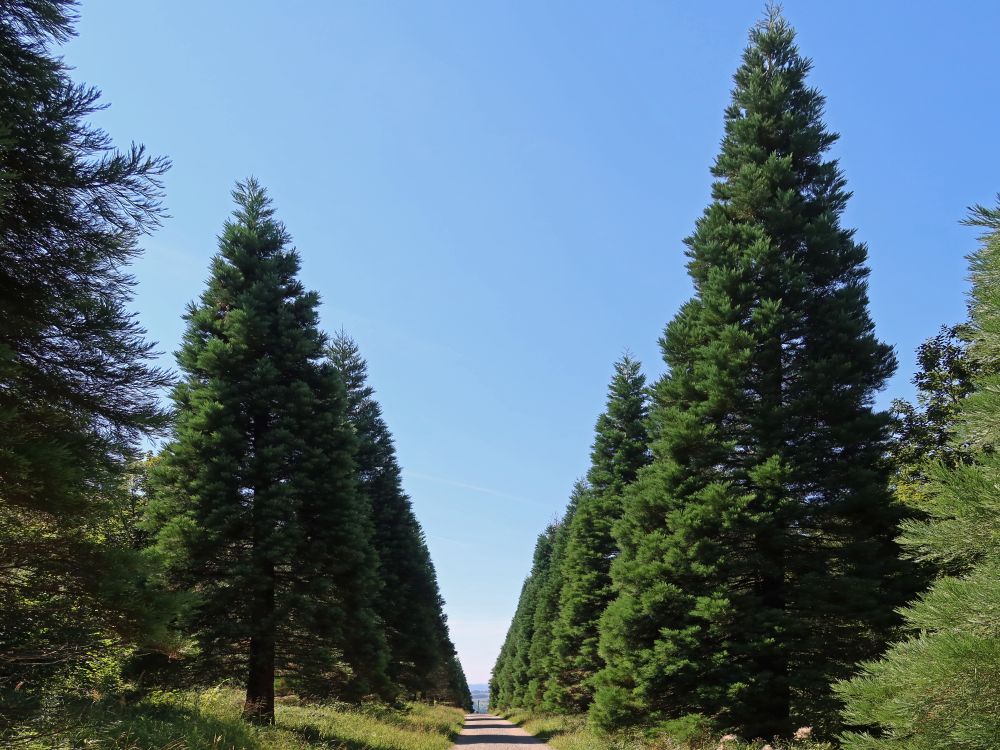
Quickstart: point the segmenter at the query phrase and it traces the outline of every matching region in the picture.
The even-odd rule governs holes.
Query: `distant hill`
[[[475,683],[469,685],[474,707],[475,713],[485,713],[488,707],[489,693],[489,686],[485,683]]]

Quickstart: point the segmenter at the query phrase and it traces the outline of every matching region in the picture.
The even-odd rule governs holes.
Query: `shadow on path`
[[[548,746],[544,745],[541,741],[527,733],[510,722],[491,715],[474,714],[466,716],[465,725],[460,735],[456,739],[455,747],[477,746],[482,750],[502,750],[527,746],[532,746],[540,750],[547,750]]]

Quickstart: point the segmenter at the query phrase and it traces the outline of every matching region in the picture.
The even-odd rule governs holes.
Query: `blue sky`
[[[574,480],[586,471],[592,431],[616,357],[629,348],[653,378],[663,370],[657,343],[663,327],[690,292],[681,245],[706,203],[724,108],[748,29],[762,13],[759,2],[462,2],[234,2],[83,0],[78,37],[63,50],[78,79],[100,86],[110,107],[96,118],[121,145],[136,139],[175,163],[165,182],[170,219],[145,244],[135,305],[152,337],[169,353],[179,344],[183,306],[200,293],[236,179],[254,174],[269,188],[303,258],[303,281],[323,295],[322,322],[329,331],[345,329],[359,341],[397,444],[406,482],[434,555],[455,641],[471,682],[485,682],[512,613],[538,531],[561,513]],[[912,393],[913,348],[942,325],[964,317],[965,261],[976,235],[958,224],[970,203],[990,203],[1000,187],[996,126],[1000,112],[995,56],[1000,4],[897,1],[820,3],[792,0],[784,7],[815,67],[812,80],[828,96],[827,123],[843,137],[835,149],[855,196],[844,219],[870,247],[872,311],[881,337],[896,347],[901,367],[881,400]]]

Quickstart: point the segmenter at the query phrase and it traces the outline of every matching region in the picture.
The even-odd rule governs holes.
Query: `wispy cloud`
[[[409,477],[420,479],[484,494],[516,501],[528,503],[534,502],[529,499],[509,494],[477,485],[460,481],[424,474],[409,470],[404,468],[404,474]]]

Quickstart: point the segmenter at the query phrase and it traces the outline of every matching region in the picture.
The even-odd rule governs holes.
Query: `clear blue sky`
[[[397,444],[405,479],[434,555],[453,633],[470,681],[485,682],[516,602],[537,533],[562,510],[574,479],[585,473],[593,427],[615,359],[628,347],[654,378],[663,370],[656,338],[690,291],[681,245],[705,205],[731,81],[749,28],[763,11],[759,2],[464,2],[245,2],[84,0],[78,37],[64,51],[78,78],[100,86],[112,107],[97,118],[120,144],[138,140],[175,162],[166,182],[170,220],[145,244],[136,302],[142,321],[167,353],[179,343],[183,305],[200,293],[236,179],[254,174],[268,186],[302,256],[304,282],[323,295],[322,322],[329,331],[344,328],[360,342]],[[963,319],[966,254],[974,245],[974,232],[957,225],[971,202],[991,202],[1000,185],[996,129],[1000,114],[996,56],[1000,3],[788,1],[784,8],[815,68],[812,80],[828,97],[827,122],[843,136],[836,150],[855,195],[845,219],[870,246],[872,308],[880,336],[895,346],[902,366],[882,399],[910,394],[914,347],[941,325]]]

